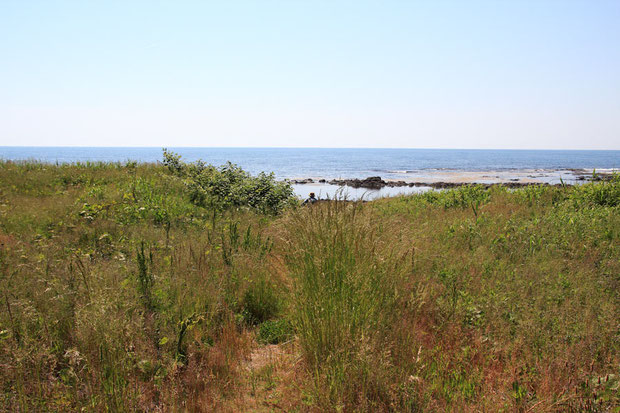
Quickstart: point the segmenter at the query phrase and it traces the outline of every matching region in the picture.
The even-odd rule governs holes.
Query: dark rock
[[[429,187],[437,189],[450,189],[470,185],[473,183],[451,182],[435,182],[431,183],[421,182],[389,181],[382,180],[381,177],[376,176],[363,179],[333,179],[328,181],[324,179],[317,180],[320,183],[326,183],[338,186],[347,186],[355,188],[363,188],[377,190],[386,187]],[[511,182],[487,184],[473,184],[474,185],[480,185],[485,188],[489,188],[493,186],[504,186],[508,188],[518,188],[538,185],[547,186],[547,183],[534,183],[520,182],[516,179],[511,179]],[[299,184],[307,184],[315,182],[310,178],[305,179],[293,180],[290,183]],[[588,179],[588,175],[584,178],[580,177],[576,179]],[[605,175],[602,179],[606,179]]]
[[[409,184],[404,181],[400,180],[402,181],[390,181],[386,182],[386,186],[391,187],[400,187],[409,186]]]

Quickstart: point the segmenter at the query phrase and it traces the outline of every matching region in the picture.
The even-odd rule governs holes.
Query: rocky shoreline
[[[471,183],[461,182],[417,182],[395,181],[386,181],[378,176],[361,179],[337,179],[327,180],[323,179],[315,180],[311,178],[293,180],[289,181],[293,184],[326,184],[340,186],[348,186],[354,188],[361,188],[374,190],[378,190],[385,187],[429,187],[437,189],[445,189],[471,185]],[[522,182],[505,182],[507,183],[478,184],[488,188],[495,185],[501,185],[513,188],[535,185],[542,185],[538,183]]]
[[[429,187],[437,189],[446,189],[475,184],[487,188],[498,185],[510,188],[518,188],[530,186],[560,186],[563,184],[551,184],[544,182],[524,182],[518,179],[512,179],[506,182],[488,183],[456,182],[446,182],[442,181],[432,182],[408,182],[401,180],[396,181],[388,180],[384,180],[379,176],[374,176],[363,179],[330,179],[332,180],[307,178],[303,179],[293,179],[288,182],[299,185],[308,184],[326,184],[340,186],[346,186],[354,188],[361,188],[374,190],[378,190],[385,187]],[[577,181],[598,181],[609,180],[613,174],[600,174],[594,175],[581,171],[573,171]]]

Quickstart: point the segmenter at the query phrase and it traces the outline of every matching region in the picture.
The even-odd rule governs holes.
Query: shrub
[[[164,149],[164,164],[172,174],[183,179],[189,192],[190,199],[195,205],[222,210],[234,207],[248,207],[262,213],[275,215],[279,213],[287,206],[296,202],[291,185],[287,182],[276,181],[274,173],[267,174],[263,172],[254,177],[238,166],[229,162],[217,168],[200,160],[189,164],[183,163],[180,156]]]

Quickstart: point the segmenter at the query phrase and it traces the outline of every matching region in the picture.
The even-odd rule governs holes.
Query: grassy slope
[[[362,204],[334,203],[290,210],[275,219],[240,210],[220,214],[191,205],[180,182],[158,166],[107,164],[60,166],[0,163],[0,408],[7,410],[110,410],[271,411],[373,410],[534,411],[617,407],[620,366],[620,278],[618,181],[575,188],[531,188],[510,192],[497,187],[486,192],[476,187]]]

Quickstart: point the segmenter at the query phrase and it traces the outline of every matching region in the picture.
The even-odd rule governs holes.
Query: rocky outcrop
[[[358,179],[332,180],[327,183],[340,186],[349,186],[355,188],[379,189],[385,186],[387,186],[387,182],[383,181],[380,177],[377,176],[373,177],[369,177],[362,180]]]
[[[328,181],[324,179],[318,180],[318,183],[325,183],[338,186],[347,186],[355,188],[363,188],[377,190],[386,187],[429,187],[437,189],[447,189],[470,185],[472,183],[454,182],[432,182],[434,183],[418,182],[392,181],[386,181],[377,176],[361,179],[333,179]],[[488,184],[476,184],[488,188],[492,186],[499,185],[511,188],[517,188],[529,186],[542,185],[548,186],[550,184],[544,183],[534,183],[514,181],[509,182]],[[290,182],[294,184],[309,184],[315,182],[312,178],[292,180]]]

